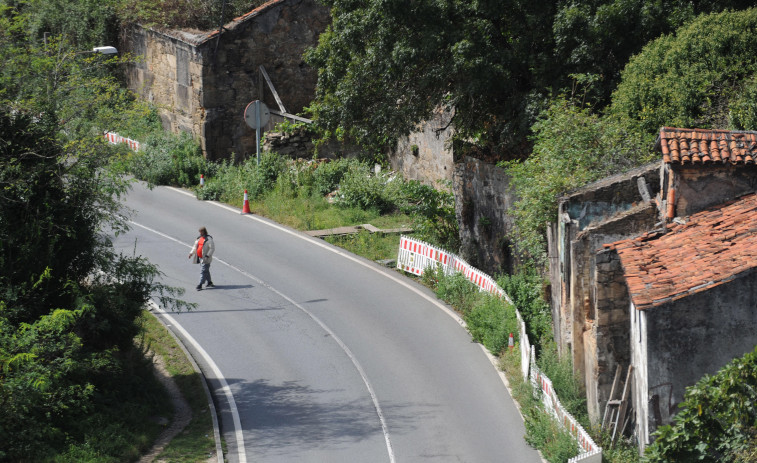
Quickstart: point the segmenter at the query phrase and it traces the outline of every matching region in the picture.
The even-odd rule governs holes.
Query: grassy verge
[[[190,362],[186,357],[184,352],[173,337],[157,319],[146,311],[142,316],[145,330],[144,338],[146,346],[157,355],[161,356],[165,362],[167,370],[173,378],[192,411],[192,419],[186,428],[170,442],[158,459],[164,462],[195,462],[207,460],[215,450],[215,443],[212,418],[205,391],[202,384],[203,378],[199,373],[195,372]]]

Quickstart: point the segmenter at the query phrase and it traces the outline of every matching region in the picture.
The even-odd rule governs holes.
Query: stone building
[[[213,160],[230,158],[233,152],[238,158],[245,158],[256,153],[256,131],[247,126],[243,118],[244,110],[251,101],[262,100],[273,111],[297,114],[313,99],[317,77],[316,72],[304,63],[302,56],[305,49],[316,45],[319,36],[330,22],[328,9],[315,0],[272,0],[213,31],[173,30],[160,30],[134,25],[124,33],[122,49],[143,59],[126,70],[127,85],[159,108],[164,127],[175,132],[182,131],[191,133],[199,141],[206,157]],[[272,85],[266,83],[266,73]]]
[[[649,443],[649,435],[657,426],[669,423],[686,388],[705,374],[715,372],[732,359],[752,349],[757,341],[757,311],[754,284],[757,209],[752,208],[757,175],[754,157],[757,152],[757,132],[742,132],[661,128],[657,148],[663,156],[661,165],[651,166],[583,188],[560,200],[560,222],[550,227],[550,274],[555,328],[562,351],[571,353],[576,371],[585,381],[590,417],[595,422],[601,421],[616,369],[633,366],[633,403],[636,435],[642,448]],[[709,338],[729,338],[728,344],[707,344]]]
[[[559,222],[548,226],[548,248],[554,332],[561,355],[571,355],[575,371],[583,380],[587,395],[587,405],[590,418],[595,422],[600,419],[603,405],[608,399],[617,365],[627,366],[630,361],[630,348],[627,340],[629,325],[627,306],[623,301],[629,299],[624,284],[605,284],[606,276],[596,271],[607,267],[606,257],[596,252],[602,245],[637,235],[653,228],[659,220],[654,198],[659,195],[660,164],[652,164],[593,183],[560,198],[558,216]]]

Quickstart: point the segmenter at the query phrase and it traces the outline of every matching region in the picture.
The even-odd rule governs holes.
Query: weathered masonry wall
[[[590,418],[594,423],[601,419],[605,404],[609,398],[616,367],[626,368],[630,363],[630,349],[628,308],[629,298],[617,254],[613,258],[601,250],[603,244],[617,241],[631,234],[638,234],[652,228],[657,218],[657,209],[652,203],[641,203],[635,207],[595,227],[588,228],[581,232],[571,244],[572,252],[571,314],[573,341],[573,352],[574,369],[583,376],[587,394],[587,406]]]
[[[190,131],[198,139],[208,159],[229,159],[233,152],[239,160],[256,153],[255,131],[246,125],[243,119],[244,110],[251,101],[259,99],[275,110],[280,108],[260,73],[260,65],[265,68],[287,111],[296,115],[312,100],[317,77],[315,71],[304,63],[302,56],[306,48],[316,45],[318,37],[330,21],[327,8],[313,0],[274,0],[224,26],[221,32],[166,31],[162,32],[135,27],[125,34],[123,49],[146,58],[143,62],[127,70],[127,82],[130,87],[159,107],[164,124],[168,129]]]
[[[406,179],[417,180],[422,183],[430,185],[438,189],[449,190],[453,178],[454,166],[452,146],[448,143],[453,134],[453,130],[449,124],[453,113],[439,108],[432,119],[419,125],[416,131],[401,139],[393,152],[389,155],[390,167],[402,173]]]
[[[669,179],[668,185],[674,189],[675,216],[686,216],[700,211],[706,208],[720,204],[742,195],[757,191],[757,165],[742,165],[736,166],[729,164],[718,165],[712,164],[705,167],[698,165],[669,165],[665,172]],[[668,187],[662,193],[668,194]]]
[[[147,101],[157,106],[165,129],[175,132],[183,131],[197,135],[202,132],[205,113],[202,79],[204,60],[201,50],[179,39],[151,30],[138,27],[132,27],[126,31],[123,38],[125,51],[134,54],[137,59],[136,63],[127,67],[125,74],[129,88],[133,89]]]
[[[552,308],[557,343],[563,355],[571,355],[576,373],[582,378],[587,392],[587,404],[591,421],[598,421],[609,395],[616,366],[626,367],[630,361],[628,346],[628,317],[625,305],[619,313],[612,303],[613,299],[627,297],[625,286],[616,284],[615,276],[605,275],[609,270],[603,254],[596,254],[604,245],[651,230],[659,219],[657,209],[652,200],[659,191],[659,164],[637,168],[625,174],[608,178],[580,189],[562,198],[559,205],[559,223],[550,225],[549,234],[550,279],[552,291]]]
[[[512,273],[514,259],[511,244],[507,237],[511,235],[513,220],[507,213],[514,203],[515,199],[510,190],[508,177],[503,169],[474,158],[466,157],[463,161],[455,164],[453,185],[454,189],[456,216],[460,229],[462,248],[460,252],[463,258],[490,274]]]
[[[686,387],[694,384],[706,374],[714,374],[733,359],[753,350],[757,342],[757,271],[753,270],[747,274],[692,297],[683,298],[665,305],[644,310],[642,314],[635,314],[635,324],[644,323],[647,336],[635,337],[632,347],[635,357],[641,360],[636,377],[641,377],[646,369],[646,380],[634,381],[634,394],[637,413],[637,427],[648,429],[638,436],[645,438],[644,446],[651,442],[649,435],[661,425],[669,424],[683,398]]]

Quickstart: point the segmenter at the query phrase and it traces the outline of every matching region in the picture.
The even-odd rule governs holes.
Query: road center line
[[[387,425],[376,394],[364,370],[355,356],[343,341],[322,321],[303,306],[276,289],[269,284],[249,273],[215,256],[213,259],[251,279],[260,285],[265,287],[303,312],[315,322],[336,342],[349,358],[360,375],[369,393],[381,425],[390,462],[395,463],[395,458]],[[240,417],[232,393],[223,375],[207,353],[176,320],[163,310],[159,308],[162,314],[168,318],[200,353],[214,372],[220,379],[223,389],[231,408],[240,459],[240,463],[246,463],[246,457],[244,451],[244,444]],[[134,221],[130,221],[132,224],[170,240],[191,248],[190,245],[170,236]]]

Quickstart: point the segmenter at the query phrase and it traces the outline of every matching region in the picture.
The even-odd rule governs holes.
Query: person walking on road
[[[207,288],[213,287],[214,285],[211,278],[210,271],[210,264],[212,260],[212,255],[214,251],[214,244],[212,236],[209,235],[205,227],[201,227],[199,230],[200,235],[195,242],[189,254],[189,258],[195,257],[193,262],[201,264],[201,272],[199,284],[195,287],[198,291],[202,290],[202,285],[207,281]]]

